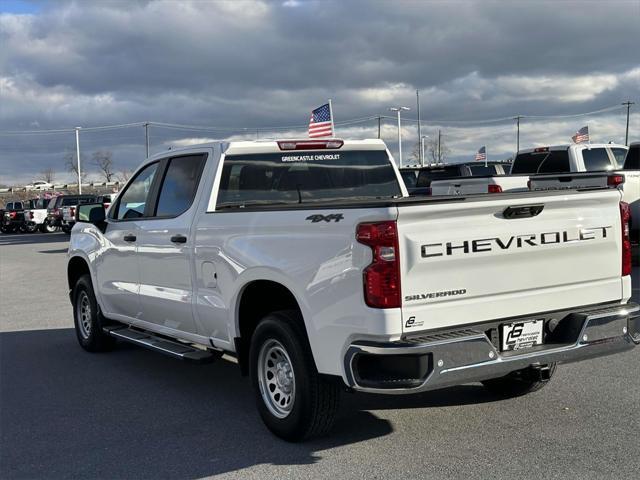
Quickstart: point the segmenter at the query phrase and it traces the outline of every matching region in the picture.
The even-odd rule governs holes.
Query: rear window
[[[462,176],[460,167],[453,166],[451,167],[446,167],[434,169],[421,170],[418,176],[417,183],[417,187],[421,188],[425,187],[429,187],[432,181],[455,177],[459,177]]]
[[[628,151],[624,165],[624,170],[640,170],[640,145],[634,145]]]
[[[535,152],[521,153],[516,156],[511,168],[511,174],[525,174],[548,173],[566,173],[570,172],[570,166],[568,150],[554,150],[545,152]]]
[[[586,171],[604,171],[611,170],[614,168],[610,160],[606,148],[594,148],[592,149],[586,149],[582,150],[583,161]]]
[[[388,198],[402,195],[396,174],[385,151],[315,151],[313,152],[290,152],[242,155],[230,155],[225,158],[218,196],[218,206],[247,206],[253,204],[263,205],[289,203],[293,204],[335,200]]]
[[[400,173],[403,180],[407,188],[414,188],[416,187],[417,177],[418,172],[415,170],[401,170]]]
[[[491,165],[485,166],[481,164],[477,165],[469,165],[468,168],[470,169],[472,176],[483,176],[494,175],[498,174],[498,170],[496,165]]]

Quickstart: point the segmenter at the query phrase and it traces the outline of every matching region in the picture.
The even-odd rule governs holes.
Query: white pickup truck
[[[48,213],[47,209],[50,199],[48,198],[42,198],[33,202],[32,207],[24,210],[24,216],[26,229],[30,232],[34,232],[39,229],[42,233],[53,233],[57,228],[46,222]]]
[[[189,361],[209,361],[225,353],[236,358],[242,372],[249,373],[260,415],[271,432],[292,442],[329,431],[338,407],[341,390],[391,394],[407,394],[477,381],[501,395],[519,395],[541,388],[560,364],[625,351],[640,343],[640,307],[629,302],[631,295],[631,256],[627,225],[628,209],[616,188],[447,197],[409,197],[385,144],[379,140],[344,141],[333,139],[213,143],[157,154],[140,167],[106,214],[102,204],[80,205],[70,239],[67,276],[78,342],[88,352],[110,350],[117,338]]]

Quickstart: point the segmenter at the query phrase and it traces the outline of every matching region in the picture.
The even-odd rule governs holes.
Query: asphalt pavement
[[[235,364],[224,360],[208,365],[191,365],[123,343],[108,354],[88,354],[79,347],[75,339],[65,277],[67,237],[63,234],[0,235],[0,479],[53,479],[64,478],[137,479],[221,477],[246,479],[453,478],[459,479],[514,478],[570,479],[637,478],[640,453],[640,348],[624,354],[562,366],[545,389],[527,396],[508,400],[496,399],[476,383],[407,397],[345,394],[336,428],[329,437],[301,444],[289,444],[272,436],[262,424],[255,409],[248,379],[241,377]],[[634,268],[634,297],[639,302],[640,270]]]

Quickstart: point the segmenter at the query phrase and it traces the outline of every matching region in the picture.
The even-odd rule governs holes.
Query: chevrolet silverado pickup
[[[640,342],[640,309],[631,300],[631,259],[627,207],[618,188],[600,188],[445,197],[410,197],[383,141],[327,139],[213,143],[160,153],[144,162],[118,196],[106,215],[103,204],[80,204],[69,244],[67,275],[77,340],[89,352],[110,350],[119,339],[182,359],[200,363],[231,355],[250,378],[258,411],[270,431],[291,442],[326,433],[332,426],[342,390],[386,394],[408,394],[476,381],[498,395],[520,395],[542,388],[560,364],[626,351]]]

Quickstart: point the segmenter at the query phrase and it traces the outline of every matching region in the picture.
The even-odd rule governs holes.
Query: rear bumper
[[[348,347],[344,362],[347,385],[355,390],[373,393],[400,394],[414,393],[503,376],[517,370],[556,362],[565,363],[613,354],[631,349],[640,342],[640,305],[629,303],[564,312],[551,331],[546,333],[545,345],[517,351],[501,352],[489,333],[500,324],[528,319],[506,319],[499,322],[452,331],[444,331],[394,342],[379,343],[373,342],[355,342]]]

